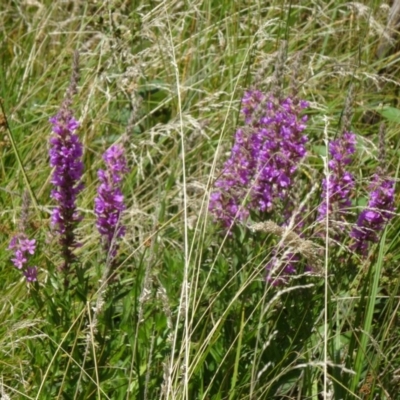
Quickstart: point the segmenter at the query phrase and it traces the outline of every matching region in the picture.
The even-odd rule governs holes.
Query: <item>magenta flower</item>
[[[29,267],[23,272],[27,282],[33,282],[37,280],[37,267]]]
[[[29,240],[24,233],[20,233],[14,236],[13,236],[8,247],[8,249],[13,251],[14,256],[11,260],[16,268],[22,271],[26,278],[28,282],[32,282],[37,280],[37,267],[27,267],[26,265],[31,255],[33,255],[36,249],[36,239]],[[29,280],[27,275],[27,274],[29,274]]]
[[[287,253],[289,254],[282,255],[280,260],[275,256],[266,264],[267,276],[266,281],[273,286],[280,286],[286,284],[288,281],[289,276],[295,274],[297,270],[297,265],[300,261],[299,255],[291,253]]]
[[[51,192],[51,197],[56,201],[57,205],[53,211],[51,219],[51,224],[60,237],[64,262],[62,269],[68,272],[71,264],[75,258],[73,251],[80,244],[76,241],[75,234],[75,229],[77,224],[81,219],[76,207],[76,201],[77,195],[83,190],[83,185],[80,181],[83,173],[83,166],[82,157],[83,149],[78,136],[74,132],[79,127],[79,123],[74,118],[70,110],[64,107],[60,111],[55,117],[50,118],[50,121],[53,125],[53,134],[50,139],[50,165],[54,168],[51,179],[54,188]]]
[[[294,98],[277,99],[271,94],[266,94],[256,90],[244,93],[242,111],[245,116],[245,127],[239,128],[236,132],[230,158],[225,163],[222,173],[215,183],[215,190],[211,193],[209,208],[216,220],[220,221],[226,228],[230,228],[235,219],[246,220],[251,210],[260,213],[270,212],[278,201],[283,202],[288,201],[288,194],[295,173],[300,162],[304,157],[306,153],[307,136],[302,133],[306,126],[307,116],[301,116],[302,110],[308,107],[308,103]]]
[[[357,223],[353,228],[350,235],[355,241],[352,247],[353,250],[364,256],[367,256],[370,245],[379,241],[379,235],[383,230],[386,225],[394,215],[394,180],[389,178],[384,178],[376,174],[373,178],[370,188],[371,191],[368,205],[360,214],[358,218]]]
[[[345,132],[342,137],[329,143],[329,151],[331,158],[328,164],[330,171],[329,181],[325,178],[322,183],[323,192],[321,196],[322,202],[318,210],[318,220],[324,219],[327,214],[331,217],[334,212],[337,219],[341,219],[352,204],[350,198],[355,185],[355,181],[353,175],[344,168],[352,162],[352,157],[355,152],[356,136],[350,132]]]
[[[27,239],[21,239],[20,242],[20,249],[25,252],[27,252],[31,255],[33,255],[35,251],[36,247],[36,240],[34,239],[31,240]]]
[[[123,175],[129,171],[126,164],[123,147],[120,145],[113,145],[104,153],[103,158],[106,165],[106,170],[99,169],[98,174],[100,182],[95,200],[95,213],[97,217],[96,225],[103,239],[103,244],[105,251],[113,257],[115,257],[118,247],[116,239],[124,236],[125,232],[125,227],[121,225],[120,220],[121,214],[125,208],[124,201],[124,197],[121,190]]]

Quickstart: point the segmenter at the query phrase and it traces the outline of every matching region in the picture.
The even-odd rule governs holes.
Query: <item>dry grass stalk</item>
[[[281,244],[287,247],[291,247],[293,251],[299,253],[317,265],[321,263],[321,259],[323,254],[323,248],[316,244],[310,240],[302,239],[298,234],[291,230],[286,227],[279,226],[279,225],[272,221],[266,221],[264,222],[256,223],[249,226],[250,229],[254,231],[259,231],[273,234],[280,237],[282,240]]]

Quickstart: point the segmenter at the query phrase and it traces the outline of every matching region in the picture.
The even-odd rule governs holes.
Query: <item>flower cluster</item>
[[[118,145],[113,145],[104,153],[103,158],[106,165],[106,170],[99,169],[98,174],[100,182],[95,200],[95,213],[97,217],[96,225],[100,233],[103,237],[104,250],[113,257],[116,255],[117,249],[116,239],[125,235],[125,227],[120,224],[120,217],[122,212],[125,208],[124,203],[124,197],[121,190],[122,179],[124,174],[128,172],[123,146]]]
[[[242,110],[245,116],[245,126],[236,131],[234,142],[230,158],[225,162],[222,173],[215,183],[216,190],[211,194],[209,208],[216,220],[220,221],[226,228],[230,228],[236,219],[243,220],[247,218],[250,211],[262,213],[271,211],[277,200],[283,202],[287,201],[289,189],[292,183],[292,178],[297,169],[299,162],[305,157],[307,137],[302,133],[306,126],[307,116],[301,116],[301,111],[307,107],[309,103],[293,98],[278,99],[271,94],[265,94],[257,90],[245,92]]]
[[[355,241],[352,249],[365,257],[368,253],[370,244],[378,242],[379,238],[379,234],[384,228],[388,221],[393,217],[394,208],[394,180],[388,178],[384,178],[377,174],[373,178],[373,179],[369,188],[371,190],[368,205],[360,214],[358,218],[357,223],[352,230],[350,235]]]
[[[62,247],[64,262],[63,269],[68,270],[70,263],[74,260],[73,249],[80,245],[76,242],[74,230],[81,217],[77,211],[76,206],[76,201],[77,195],[83,190],[83,185],[80,181],[83,173],[83,166],[82,157],[83,149],[78,136],[74,133],[79,125],[67,108],[62,108],[58,114],[49,120],[53,125],[53,134],[50,139],[50,165],[54,168],[51,181],[55,188],[51,191],[51,197],[57,202],[57,206],[53,211],[51,221],[53,226],[60,236],[60,242]]]
[[[355,181],[353,175],[349,172],[345,170],[346,166],[350,164],[352,160],[352,156],[355,152],[356,136],[350,132],[346,132],[339,138],[329,143],[329,151],[331,158],[328,164],[330,170],[329,177],[324,179],[322,183],[322,202],[318,210],[318,220],[322,220],[326,215],[331,216],[334,212],[337,220],[343,217],[347,210],[351,205],[350,195],[355,185]]]
[[[295,274],[297,270],[297,266],[300,261],[300,256],[296,254],[292,253],[283,254],[280,260],[275,256],[266,264],[267,276],[266,281],[273,286],[279,286],[287,283],[287,279],[289,275]]]
[[[16,268],[22,271],[25,277],[27,282],[33,282],[37,280],[37,266],[31,267],[26,266],[27,263],[30,256],[33,255],[36,249],[36,239],[29,240],[25,234],[21,233],[16,235],[11,239],[8,249],[13,251],[14,256],[11,260]]]

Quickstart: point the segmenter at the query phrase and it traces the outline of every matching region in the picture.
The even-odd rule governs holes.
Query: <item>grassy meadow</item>
[[[391,2],[381,0],[349,1],[174,0],[90,1],[70,0],[3,0],[0,9],[0,299],[0,399],[49,399],[281,400],[400,399],[400,247],[397,180],[400,163],[399,48]],[[252,129],[241,111],[245,90],[258,90],[282,98],[296,97],[309,103],[300,115],[305,116],[306,155],[301,158],[283,200],[261,212],[253,208],[244,220],[236,213],[229,227],[222,225],[208,204],[230,156],[237,128]],[[49,155],[52,127],[49,119],[58,113],[76,73],[80,76],[69,108],[80,124],[76,132],[83,146],[83,188],[75,202],[82,219],[73,226],[78,243],[68,278],[60,268],[65,258],[58,234],[50,222],[57,203],[51,196],[53,181]],[[118,221],[126,233],[113,239],[119,244],[116,256],[105,250],[96,223],[95,200],[99,185],[98,169],[104,169],[103,153],[114,144],[124,147],[128,168],[121,182],[125,208]],[[345,129],[356,134],[355,151],[346,167],[355,180],[345,213],[318,218],[331,168],[329,143],[340,138]],[[372,177],[377,173],[395,182],[394,210],[363,256],[354,251],[354,228],[362,212],[368,208]],[[37,266],[37,280],[29,281],[12,263],[11,239],[22,232],[36,243],[35,254],[29,254],[29,266]],[[267,276],[275,264],[278,276],[289,266],[288,255],[297,257],[296,271],[276,282]],[[251,205],[251,187],[239,202]]]

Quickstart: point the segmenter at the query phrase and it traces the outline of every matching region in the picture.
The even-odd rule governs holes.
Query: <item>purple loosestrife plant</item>
[[[50,165],[54,168],[51,181],[55,188],[51,191],[51,197],[57,202],[57,206],[54,208],[51,219],[52,226],[60,236],[60,241],[64,262],[62,269],[68,272],[70,265],[75,259],[73,252],[74,249],[79,246],[75,236],[76,225],[81,219],[76,207],[76,201],[77,195],[83,190],[83,185],[80,181],[83,173],[83,164],[82,160],[83,148],[78,136],[75,132],[79,125],[72,115],[69,109],[62,108],[58,114],[49,120],[53,125],[53,134],[50,140]]]
[[[261,213],[270,212],[276,203],[288,201],[288,191],[299,163],[304,157],[306,153],[305,145],[308,139],[303,133],[306,126],[307,116],[301,116],[302,110],[308,107],[308,103],[291,96],[283,99],[276,98],[272,93],[265,94],[257,90],[245,92],[242,103],[242,111],[245,116],[245,126],[236,131],[234,142],[230,157],[225,163],[221,175],[215,182],[215,190],[211,193],[209,208],[216,220],[220,221],[222,225],[229,229],[235,220],[245,220],[249,215],[250,211]]]
[[[386,225],[393,216],[394,208],[394,196],[395,192],[394,187],[394,180],[389,178],[385,178],[377,174],[374,176],[369,188],[371,190],[368,205],[360,214],[356,224],[349,235],[356,241],[351,248],[363,256],[367,256],[370,245],[379,241],[379,235],[383,230]]]
[[[74,56],[72,77],[64,100],[59,111],[50,121],[53,126],[53,133],[50,139],[50,147],[49,151],[50,159],[50,165],[53,169],[51,181],[54,187],[51,193],[51,197],[55,200],[57,204],[52,213],[51,222],[53,229],[59,234],[59,240],[62,250],[63,263],[60,268],[65,274],[65,284],[68,285],[68,275],[70,271],[71,264],[76,260],[74,253],[74,248],[81,246],[76,239],[75,231],[77,225],[82,219],[77,210],[76,202],[77,196],[83,189],[83,185],[81,182],[83,171],[83,164],[82,160],[83,148],[78,136],[75,132],[79,126],[78,122],[74,117],[71,110],[72,99],[73,95],[77,93],[77,85],[79,78],[79,53],[75,52]]]
[[[331,217],[334,213],[337,220],[341,220],[351,205],[350,195],[355,185],[355,181],[353,176],[350,172],[346,171],[346,167],[352,162],[352,157],[355,152],[356,136],[350,132],[346,132],[339,138],[329,143],[329,153],[331,158],[328,164],[330,171],[329,179],[325,178],[322,183],[322,202],[318,210],[318,220],[324,219],[327,214]]]
[[[125,227],[121,225],[120,220],[121,214],[125,208],[124,201],[124,197],[121,190],[123,175],[129,171],[127,167],[126,160],[124,154],[124,148],[120,145],[113,145],[104,153],[103,158],[106,165],[106,170],[99,169],[98,174],[100,182],[95,200],[95,212],[97,219],[96,225],[103,239],[103,244],[105,252],[114,259],[118,249],[117,239],[123,237],[125,233]]]
[[[8,249],[13,251],[14,256],[11,260],[16,268],[22,271],[22,272],[25,277],[27,282],[33,282],[37,280],[37,266],[31,267],[27,267],[28,259],[35,253],[36,247],[36,239],[29,240],[25,234],[20,233],[12,237]]]

